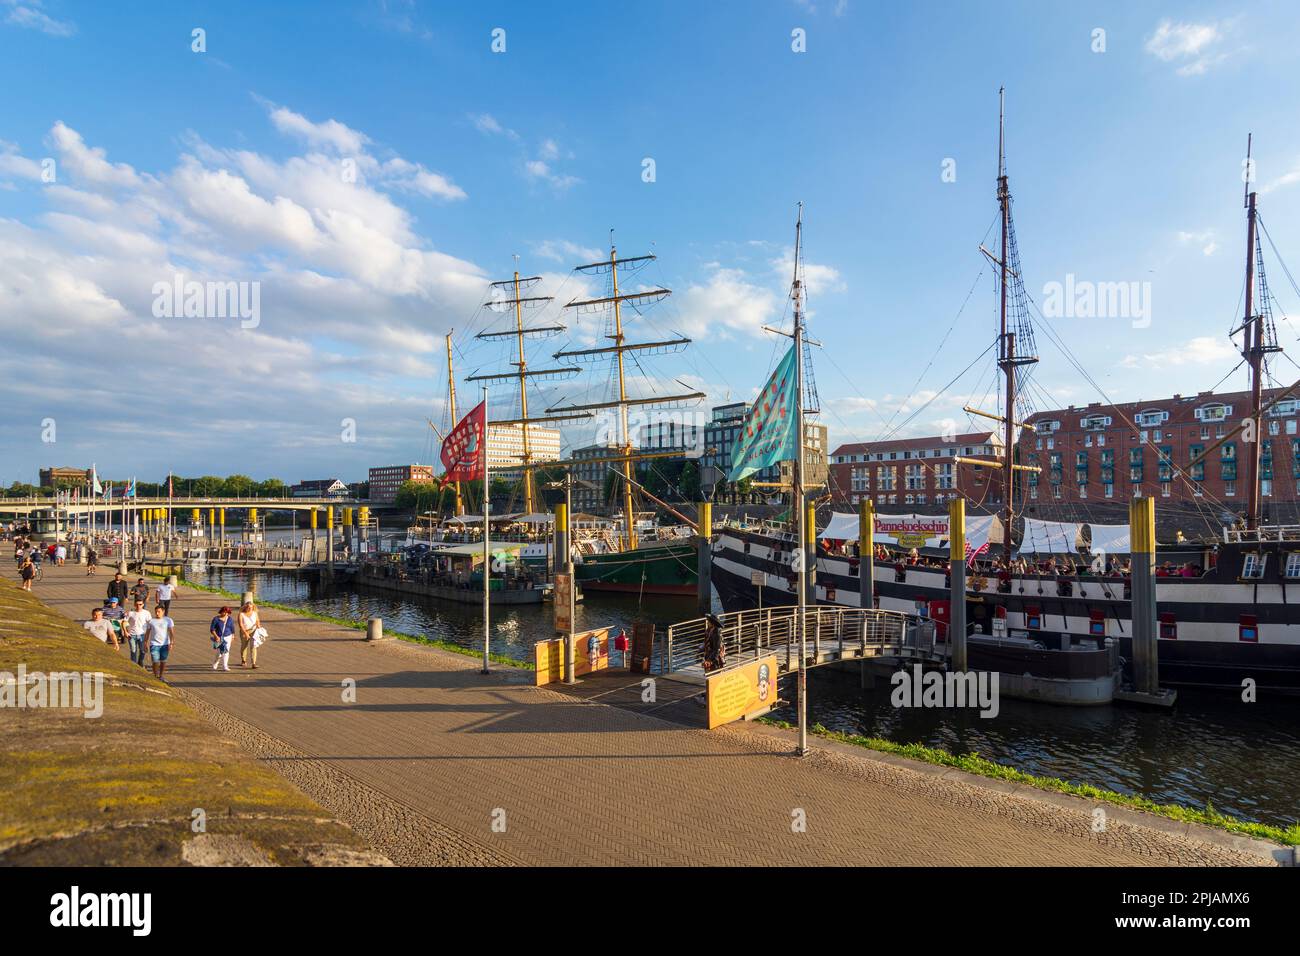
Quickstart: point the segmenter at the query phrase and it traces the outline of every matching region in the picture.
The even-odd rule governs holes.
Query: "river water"
[[[893,707],[888,680],[878,679],[875,689],[860,690],[857,674],[822,669],[810,671],[809,719],[835,730],[937,747],[959,754],[975,753],[1033,774],[1050,776],[1191,807],[1207,806],[1241,819],[1288,827],[1300,818],[1300,698],[1281,697],[1245,704],[1237,695],[1182,689],[1172,713],[1121,706],[1061,707],[1002,698],[997,718],[983,719],[973,710]],[[238,593],[251,587],[260,598],[344,619],[383,618],[386,629],[444,639],[476,650],[482,647],[481,607],[420,600],[377,591],[330,588],[281,573],[214,570],[198,577],[198,582]],[[639,616],[663,625],[696,616],[694,599],[590,594],[577,608],[577,628],[630,626]],[[550,605],[494,609],[491,650],[520,659],[532,659],[534,642],[553,638]],[[782,698],[793,698],[793,683],[782,679]],[[793,712],[779,711],[774,716],[793,721]]]

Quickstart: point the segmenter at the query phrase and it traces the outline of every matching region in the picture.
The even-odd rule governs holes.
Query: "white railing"
[[[868,648],[882,650],[911,648],[924,652],[934,651],[934,628],[917,617],[894,611],[840,607],[810,607],[804,610],[806,653],[817,661],[824,650],[835,650],[842,657],[846,647],[864,651]],[[787,670],[797,665],[798,611],[793,605],[717,614],[725,659],[724,670],[777,650],[784,650]],[[671,625],[668,629],[661,672],[668,673],[700,664],[704,658],[710,623],[709,618],[697,618]]]
[[[1224,543],[1247,543],[1277,541],[1300,541],[1300,525],[1267,525],[1254,529],[1224,528]]]

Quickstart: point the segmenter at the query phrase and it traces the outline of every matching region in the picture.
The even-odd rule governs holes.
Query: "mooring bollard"
[[[383,636],[382,618],[372,617],[367,619],[366,628],[366,641],[372,641],[382,640]]]

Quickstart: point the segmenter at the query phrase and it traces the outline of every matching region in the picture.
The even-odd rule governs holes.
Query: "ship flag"
[[[480,402],[452,429],[442,444],[440,455],[442,464],[446,470],[442,483],[483,479],[486,460],[486,402]]]
[[[728,481],[735,482],[785,460],[795,460],[797,453],[797,429],[799,402],[796,393],[796,363],[795,348],[791,346],[754,403],[743,424],[733,457],[733,466],[727,477]]]

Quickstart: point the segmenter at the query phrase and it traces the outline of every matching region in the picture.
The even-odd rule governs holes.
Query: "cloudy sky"
[[[558,308],[606,287],[571,267],[608,255],[611,232],[621,255],[657,254],[657,262],[624,278],[624,289],[672,288],[671,298],[627,319],[631,337],[694,337],[688,353],[647,357],[631,371],[635,395],[704,390],[714,403],[751,396],[775,363],[780,345],[760,327],[785,322],[795,202],[803,201],[816,381],[833,444],[904,432],[973,431],[960,406],[996,400],[985,351],[996,329],[994,288],[979,243],[994,247],[997,87],[1007,86],[1009,163],[1026,288],[1044,308],[1056,287],[1130,282],[1140,315],[1057,314],[1042,335],[1034,406],[1131,399],[1245,386],[1228,334],[1239,319],[1243,264],[1242,159],[1253,130],[1262,216],[1283,262],[1300,273],[1299,15],[1286,3],[1003,5],[1000,23],[985,4],[880,4],[856,0],[554,5],[384,2],[248,5],[0,0],[0,77],[11,94],[0,122],[0,482],[33,481],[42,465],[90,465],[115,476],[246,472],[258,478],[364,477],[367,466],[431,460],[431,421],[446,428],[444,334],[453,331],[462,409],[478,397],[463,376],[502,367],[508,344],[474,337],[511,319],[486,308],[490,282],[520,271],[543,278],[534,294],[555,297],[527,318],[569,330],[537,344],[534,366],[552,365],[551,351],[600,342],[605,317]],[[242,286],[255,317],[173,314],[159,292],[178,281]],[[538,388],[541,405],[607,395],[607,370]],[[1300,313],[1296,292],[1274,259],[1269,274],[1282,311]],[[512,395],[495,390],[493,415],[514,414]],[[1289,384],[1297,366],[1278,358],[1273,371]],[[1278,322],[1282,345],[1297,345],[1294,326]]]

